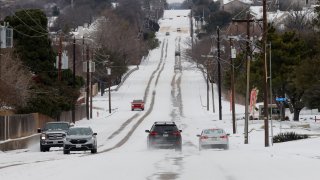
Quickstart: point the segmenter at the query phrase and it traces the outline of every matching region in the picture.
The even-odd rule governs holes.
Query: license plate
[[[81,148],[81,144],[76,144],[76,148]]]
[[[163,134],[163,137],[168,137],[168,134]]]

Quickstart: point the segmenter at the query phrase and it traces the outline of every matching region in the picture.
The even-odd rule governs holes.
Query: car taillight
[[[158,134],[158,133],[154,131],[153,131],[149,133],[151,134],[149,135],[154,136]]]
[[[220,136],[220,138],[224,138],[227,139],[229,137],[225,135],[226,136]]]
[[[180,131],[176,131],[172,133],[173,135],[177,136],[181,136],[181,135]]]
[[[206,136],[201,136],[200,139],[208,139],[208,137]]]

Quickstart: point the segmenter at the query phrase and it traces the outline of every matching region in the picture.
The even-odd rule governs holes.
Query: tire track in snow
[[[144,115],[140,118],[138,120],[124,138],[121,139],[117,144],[110,148],[101,151],[98,153],[102,153],[107,152],[120,147],[127,142],[132,135],[136,129],[151,112],[152,112],[154,104],[156,91],[154,90],[152,93],[151,103],[148,109]],[[163,45],[162,47],[161,58],[159,63],[155,71],[154,70],[149,80],[145,93],[144,97],[144,101],[146,101],[150,90],[150,86],[152,81],[155,76],[156,73],[158,72],[155,83],[155,86],[157,86],[158,81],[161,74],[164,68],[165,62],[164,60],[165,60],[167,56],[166,54],[164,59],[163,57],[163,53],[164,55],[163,49]],[[168,45],[168,41],[167,40],[162,44],[164,45],[165,43],[166,47],[166,51],[164,52],[167,52]],[[161,66],[161,70],[160,68]]]
[[[173,154],[169,153],[165,155],[164,159],[159,161],[154,164],[156,170],[158,171],[145,178],[148,180],[160,179],[161,180],[173,180],[179,178],[180,174],[184,169],[184,156],[177,156],[177,154]],[[183,110],[181,94],[181,78],[182,74],[181,67],[181,61],[180,57],[175,56],[175,60],[174,67],[172,67],[174,70],[174,74],[171,81],[171,94],[172,110],[170,114],[171,118],[171,121],[177,122],[178,120],[181,124],[181,117],[183,117]],[[178,48],[180,52],[180,36],[179,38],[175,40],[178,42]],[[176,65],[180,66],[176,69]]]
[[[159,69],[163,61],[163,51],[165,43],[169,43],[165,41],[165,42],[162,43],[161,54],[160,62],[159,63],[157,67],[152,73],[150,77],[148,82],[147,87],[144,94],[144,102],[147,102],[147,97],[149,93],[150,85],[154,77],[154,76]],[[140,112],[135,114],[122,124],[119,129],[118,129],[109,136],[108,139],[109,140],[113,138],[117,135],[121,133],[123,129],[125,129],[127,126],[128,125],[142,113]]]

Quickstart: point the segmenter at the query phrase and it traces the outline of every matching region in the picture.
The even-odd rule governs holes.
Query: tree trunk
[[[299,116],[301,109],[300,108],[298,109],[299,108],[294,108],[294,115],[293,120],[295,121],[299,121]]]

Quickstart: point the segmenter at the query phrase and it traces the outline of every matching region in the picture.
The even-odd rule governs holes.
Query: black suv
[[[182,147],[182,141],[181,134],[182,130],[179,130],[174,122],[170,121],[165,121],[163,122],[155,122],[151,128],[150,130],[145,130],[148,134],[149,132],[147,141],[148,145],[148,149],[155,148],[173,148],[176,150],[181,151]]]

